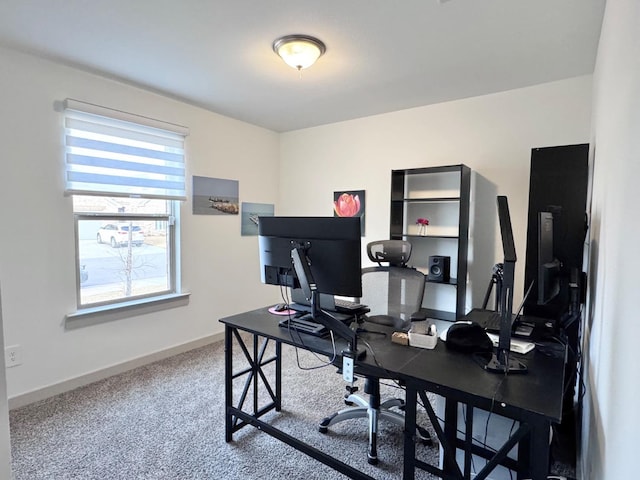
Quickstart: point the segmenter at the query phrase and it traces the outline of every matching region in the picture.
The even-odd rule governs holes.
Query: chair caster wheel
[[[417,426],[418,437],[419,441],[424,445],[429,446],[433,446],[433,442],[430,434],[427,430],[422,427]]]
[[[328,426],[331,420],[331,417],[327,417],[320,422],[318,429],[319,432],[325,434],[328,432]]]

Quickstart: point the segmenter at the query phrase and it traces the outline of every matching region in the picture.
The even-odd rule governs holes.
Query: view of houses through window
[[[83,307],[102,305],[174,292],[176,287],[172,252],[175,247],[173,212],[175,201],[154,199],[73,195],[73,200],[76,229],[78,283],[79,287],[78,306]]]

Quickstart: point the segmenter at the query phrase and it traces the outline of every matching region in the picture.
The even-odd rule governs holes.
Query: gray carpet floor
[[[219,342],[136,369],[10,412],[13,469],[16,480],[50,480],[81,479],[118,480],[276,479],[334,480],[346,477],[250,426],[234,434],[234,441],[226,444],[224,430],[224,346]],[[270,423],[378,479],[402,478],[402,429],[381,422],[379,453],[380,463],[376,468],[366,462],[367,438],[365,420],[352,420],[336,425],[326,434],[318,433],[317,424],[325,416],[344,407],[342,399],[345,383],[332,366],[309,371],[297,368],[318,366],[325,359],[284,346],[283,351],[283,408],[281,412],[271,412],[265,417]],[[418,455],[423,460],[437,465],[438,448],[418,445]],[[402,396],[402,392],[392,384],[383,386],[384,395]],[[425,472],[416,472],[417,480],[435,478]],[[432,431],[426,419],[422,416],[421,423]]]

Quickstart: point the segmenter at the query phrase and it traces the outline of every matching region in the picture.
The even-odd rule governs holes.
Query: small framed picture
[[[274,216],[274,204],[269,204],[242,202],[241,207],[241,236],[258,236],[258,218],[261,216]]]
[[[339,217],[359,217],[361,222],[361,235],[365,236],[365,190],[355,190],[351,191],[334,191],[333,206],[334,216]]]

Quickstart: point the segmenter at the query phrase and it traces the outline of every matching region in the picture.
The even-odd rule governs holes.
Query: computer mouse
[[[287,309],[288,307],[286,304],[282,303],[274,306],[274,310],[277,312],[281,312]]]

